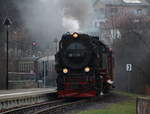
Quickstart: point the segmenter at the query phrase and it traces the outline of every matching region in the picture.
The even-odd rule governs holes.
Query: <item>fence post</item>
[[[140,97],[136,99],[136,114],[150,114],[150,97],[148,98],[144,97]]]

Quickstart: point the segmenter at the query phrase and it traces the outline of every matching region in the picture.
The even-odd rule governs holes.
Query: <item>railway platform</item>
[[[33,88],[31,89],[24,89],[8,90],[0,90],[0,112],[2,112],[8,109],[22,106],[29,105],[33,104],[38,103],[44,102],[54,98],[56,95],[56,88]]]

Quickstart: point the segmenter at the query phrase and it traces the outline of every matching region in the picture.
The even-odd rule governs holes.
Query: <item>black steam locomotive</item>
[[[109,91],[111,89],[113,82],[113,63],[112,50],[110,49],[103,43],[99,40],[99,37],[96,37],[90,36],[86,34],[81,34],[75,33],[71,34],[67,33],[62,36],[62,38],[59,43],[59,51],[56,53],[55,58],[56,64],[55,68],[58,75],[57,76],[57,84],[58,96],[61,97],[91,97],[99,95]]]

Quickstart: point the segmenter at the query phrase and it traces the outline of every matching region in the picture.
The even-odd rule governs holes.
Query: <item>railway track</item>
[[[8,111],[1,113],[4,114],[32,114],[40,110],[50,107],[58,105],[64,102],[66,100],[61,99],[60,100],[56,100],[48,102],[40,103],[32,105],[22,107],[14,109],[12,109]]]
[[[65,111],[70,109],[71,110],[72,109],[80,106],[80,108],[83,104],[83,106],[89,103],[96,102],[100,100],[103,102],[103,100],[104,100],[113,95],[115,94],[109,93],[111,94],[106,94],[103,96],[99,96],[94,98],[80,99],[72,101],[65,102],[61,104],[54,106],[43,109],[32,114],[61,114],[65,112]]]
[[[79,106],[84,105],[88,103],[93,102],[94,102],[100,99],[104,99],[108,97],[110,95],[104,95],[106,96],[101,96],[93,98],[83,99],[77,99],[69,100],[61,99],[48,102],[36,104],[32,105],[19,108],[10,110],[6,112],[1,113],[4,114],[52,114],[65,112],[65,110],[67,110],[75,108],[75,107],[81,105]]]
[[[68,110],[73,108],[77,106],[78,105],[82,105],[84,103],[89,102],[89,100],[80,100],[78,101],[74,101],[66,103],[61,104],[47,108],[41,110],[34,113],[32,114],[53,114],[65,112],[65,110]]]
[[[107,95],[101,96],[93,98],[83,99],[76,100],[67,102],[54,106],[43,109],[32,114],[61,114],[65,112],[65,111],[70,109],[71,110],[72,109],[80,106],[81,108],[82,104],[84,106],[86,104],[98,101],[98,100],[102,100],[102,102],[104,98],[105,99],[111,95],[109,94]]]

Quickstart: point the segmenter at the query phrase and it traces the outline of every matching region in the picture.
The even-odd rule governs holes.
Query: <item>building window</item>
[[[133,11],[135,15],[139,15],[143,14],[143,10],[141,9],[136,9]]]
[[[110,11],[112,15],[115,15],[118,11],[118,9],[116,8],[111,8],[110,10],[112,11]]]
[[[142,9],[137,9],[137,14],[142,14]]]

